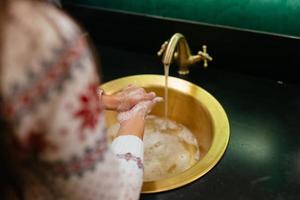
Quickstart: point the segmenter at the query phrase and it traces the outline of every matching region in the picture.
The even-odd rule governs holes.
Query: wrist
[[[140,115],[134,115],[129,119],[125,121],[124,121],[120,124],[120,128],[118,132],[118,136],[123,135],[134,135],[142,139],[143,139],[144,130],[145,122],[144,116]]]

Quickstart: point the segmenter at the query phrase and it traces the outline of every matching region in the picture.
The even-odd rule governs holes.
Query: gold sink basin
[[[199,161],[188,169],[171,177],[154,181],[144,182],[142,190],[142,193],[151,193],[169,190],[183,186],[203,176],[204,175],[215,166],[222,156],[227,146],[229,138],[229,125],[227,115],[218,101],[210,94],[200,87],[187,81],[173,77],[169,77],[169,98],[168,102],[169,118],[184,125],[192,131],[198,142],[201,157]],[[159,96],[164,96],[165,77],[161,75],[136,75],[117,79],[106,83],[101,86],[107,94],[112,94],[120,90],[129,84],[134,84],[142,87],[149,91],[154,91]],[[108,128],[116,123],[116,112],[106,111],[106,119]],[[164,104],[161,103],[156,105],[151,113],[152,114],[164,117]]]

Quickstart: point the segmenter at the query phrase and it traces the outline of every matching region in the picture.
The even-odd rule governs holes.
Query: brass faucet
[[[165,42],[161,45],[161,49],[157,52],[158,56],[162,56],[162,61],[164,65],[166,65],[170,66],[174,58],[177,63],[178,63],[179,67],[178,73],[182,75],[185,75],[189,73],[189,71],[188,67],[193,64],[199,61],[203,60],[204,62],[204,67],[208,67],[208,61],[212,61],[213,58],[207,53],[207,46],[205,45],[202,46],[203,50],[202,51],[198,51],[197,55],[192,55],[190,51],[190,49],[187,42],[185,38],[182,34],[178,33],[175,33],[171,38],[170,40]]]

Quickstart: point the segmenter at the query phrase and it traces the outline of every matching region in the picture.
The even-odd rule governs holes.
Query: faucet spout
[[[171,38],[170,40],[165,42],[161,47],[160,51],[158,53],[159,56],[163,55],[162,56],[162,61],[164,65],[171,65],[174,59],[176,61],[179,66],[179,70],[178,73],[184,75],[189,73],[189,71],[188,67],[193,64],[202,60],[204,61],[204,66],[207,67],[207,60],[211,61],[213,57],[210,57],[206,51],[206,46],[203,46],[203,52],[199,51],[197,55],[192,55],[188,44],[187,41],[183,35],[179,33],[175,33]]]

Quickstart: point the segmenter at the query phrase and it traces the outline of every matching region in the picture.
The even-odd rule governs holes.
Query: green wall
[[[74,2],[79,4],[90,5],[105,8],[114,9],[146,14],[183,19],[221,25],[236,27],[287,35],[296,36],[300,36],[300,0],[65,0],[65,2]]]

